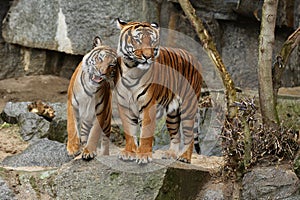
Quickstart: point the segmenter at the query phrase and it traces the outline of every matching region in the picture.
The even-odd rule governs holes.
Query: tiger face
[[[118,27],[120,28],[121,32],[119,40],[118,50],[118,55],[124,58],[126,63],[131,67],[137,67],[143,69],[147,69],[151,66],[149,65],[154,62],[155,58],[157,58],[159,54],[159,29],[158,25],[154,23],[140,22],[126,22],[118,20]]]
[[[89,74],[89,83],[95,86],[100,86],[101,82],[104,81],[110,81],[115,76],[117,65],[117,55],[115,51],[109,47],[105,46],[102,46],[101,41],[99,37],[94,38],[94,48],[89,53],[84,56],[82,65],[82,69],[85,73]]]

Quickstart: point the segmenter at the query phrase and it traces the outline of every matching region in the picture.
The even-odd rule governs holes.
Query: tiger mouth
[[[103,79],[103,77],[102,76],[92,75],[92,81],[96,83],[100,83]]]

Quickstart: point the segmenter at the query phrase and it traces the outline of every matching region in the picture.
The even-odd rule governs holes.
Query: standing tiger
[[[88,160],[95,157],[99,138],[101,137],[101,155],[109,155],[109,140],[111,125],[111,118],[112,114],[111,101],[112,96],[111,89],[116,83],[119,73],[119,69],[117,59],[117,54],[115,50],[107,46],[102,46],[100,38],[96,37],[94,40],[94,48],[84,56],[82,61],[76,69],[71,78],[68,90],[67,115],[68,117],[67,123],[68,139],[67,148],[69,155],[77,156],[81,153],[83,159]]]
[[[167,113],[166,123],[171,139],[169,150],[165,152],[164,158],[174,158],[184,162],[190,163],[193,150],[194,138],[193,128],[195,116],[202,83],[202,77],[200,73],[200,63],[187,52],[181,49],[161,47],[159,45],[160,38],[158,25],[154,23],[140,22],[125,22],[118,19],[118,26],[121,30],[119,39],[117,52],[121,59],[121,78],[116,87],[118,107],[120,116],[124,130],[126,142],[125,148],[120,153],[119,157],[124,160],[131,160],[135,159],[139,163],[147,163],[152,161],[152,147],[154,131],[156,123],[156,114],[158,107],[164,107]],[[140,122],[141,128],[139,142],[137,139],[137,133]],[[183,140],[180,133],[180,126],[182,126],[182,130]]]

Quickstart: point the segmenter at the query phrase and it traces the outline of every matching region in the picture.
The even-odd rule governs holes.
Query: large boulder
[[[299,191],[300,189],[299,180],[296,175],[292,170],[287,169],[283,167],[269,166],[271,167],[258,167],[245,174],[242,182],[243,188],[242,195],[243,199],[285,199],[290,198],[290,199],[298,197],[299,199]]]
[[[6,42],[17,44],[28,47],[54,50],[71,54],[77,54],[84,55],[91,47],[91,41],[97,35],[101,36],[104,42],[115,47],[117,43],[116,39],[119,34],[115,21],[117,17],[127,20],[138,20],[159,21],[159,10],[156,2],[149,0],[144,1],[136,0],[121,0],[107,1],[79,0],[71,2],[66,0],[55,0],[51,1],[45,0],[21,0],[15,2],[10,8],[9,13],[3,23],[3,37]]]
[[[86,199],[87,197],[103,199],[193,199],[206,181],[210,179],[209,173],[201,170],[191,165],[178,163],[171,163],[166,160],[156,160],[152,163],[142,166],[134,162],[125,162],[121,161],[114,156],[107,157],[101,157],[89,163],[80,161],[76,161],[63,166],[54,180],[56,194],[57,198],[75,199],[73,198]]]
[[[139,165],[135,162],[125,162],[120,160],[115,156],[103,156],[88,162],[81,160],[75,160],[67,163],[58,168],[9,168],[8,174],[4,180],[13,186],[17,199],[38,199],[42,197],[42,199],[142,199],[194,199],[205,183],[211,179],[209,172],[205,171],[198,167],[192,165],[176,162],[171,162],[168,160],[156,160],[146,165]],[[15,183],[10,179],[16,179]],[[6,168],[1,170],[6,172]],[[43,170],[41,171],[33,171],[35,170]]]

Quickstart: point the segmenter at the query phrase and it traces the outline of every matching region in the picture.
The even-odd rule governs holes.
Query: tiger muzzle
[[[92,74],[92,81],[94,81],[96,83],[100,83],[103,79],[103,75],[101,75],[99,76],[94,74],[93,76]]]

